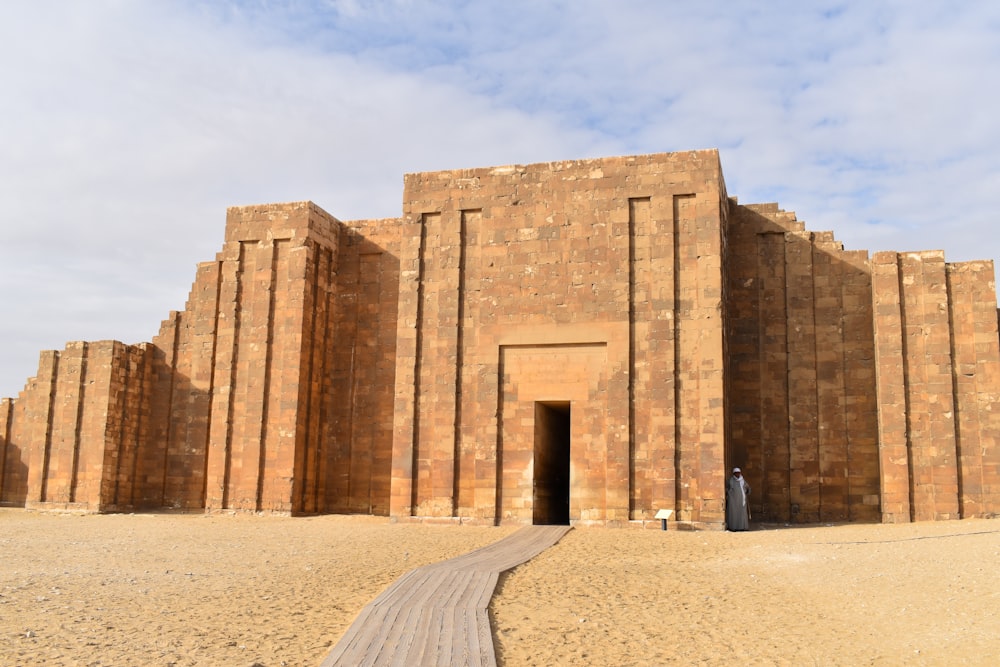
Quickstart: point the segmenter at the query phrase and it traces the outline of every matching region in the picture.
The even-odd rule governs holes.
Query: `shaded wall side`
[[[322,462],[326,512],[389,514],[391,476],[396,329],[399,282],[398,237],[400,228],[399,219],[348,221],[340,240],[335,290],[332,294],[336,308],[327,310],[335,315],[330,321],[331,338],[326,349],[331,367],[329,401],[324,413],[330,415],[323,446],[326,454]]]
[[[742,447],[747,447],[747,457],[731,457],[730,467],[749,467],[749,471],[743,473],[753,486],[755,482],[760,484],[760,494],[751,494],[751,511],[762,519],[786,522],[791,521],[791,479],[789,393],[788,314],[786,296],[785,236],[783,232],[759,234],[757,238],[757,288],[749,290],[751,300],[756,293],[759,304],[759,320],[748,323],[748,334],[759,331],[759,357],[746,359],[746,368],[737,372],[741,377],[746,371],[750,394],[741,389],[729,397],[751,420],[760,424],[759,442],[750,437],[743,441],[736,439],[730,445],[734,454]],[[754,368],[759,367],[759,378],[754,377]]]
[[[338,267],[342,264],[333,248],[311,242],[309,246],[311,256],[307,278],[308,286],[304,295],[303,369],[301,377],[303,393],[300,399],[299,425],[305,445],[298,450],[296,461],[296,485],[293,492],[296,511],[303,513],[316,513],[327,511],[326,495],[333,485],[333,480],[326,464],[326,459],[337,445],[328,437],[336,422],[335,409],[340,403],[335,400],[339,394],[333,389],[343,383],[334,373],[334,353],[344,346],[335,344],[341,334],[334,334],[335,317],[346,309],[346,304],[338,300],[336,289]]]
[[[727,357],[727,419],[726,468],[740,467],[754,490],[750,498],[752,515],[773,520],[790,521],[788,363],[785,232],[802,230],[802,224],[774,204],[742,206],[731,200],[726,236],[728,263],[726,267]]]
[[[169,405],[166,416],[169,420],[165,433],[162,473],[161,506],[176,509],[199,509],[204,507],[205,474],[216,345],[219,266],[215,261],[198,264],[195,280],[184,308],[168,326],[171,332],[160,331],[170,346],[168,356],[172,357],[171,377],[167,386]]]
[[[734,203],[729,227],[728,306],[728,412],[730,425],[726,467],[740,466],[756,492],[751,497],[751,510],[764,521],[804,522],[878,519],[877,427],[875,417],[871,291],[866,252],[845,252],[829,233],[807,232],[793,215],[770,205],[739,206]]]
[[[144,400],[148,406],[149,420],[140,433],[141,439],[137,447],[136,458],[136,477],[133,481],[133,503],[139,509],[155,509],[170,506],[164,494],[167,467],[167,455],[171,434],[173,399],[174,366],[177,350],[176,345],[181,314],[173,310],[161,324],[158,334],[149,345],[143,371],[145,387]]]
[[[12,430],[15,407],[15,399],[3,398],[0,401],[0,507],[9,505],[18,506],[23,504],[24,500],[20,495],[19,491],[25,487],[27,468],[20,449],[12,443]]]
[[[809,523],[820,520],[821,491],[818,420],[818,406],[816,356],[816,334],[813,257],[810,232],[793,232],[785,235],[785,255],[788,364],[789,424],[789,478],[792,521]]]
[[[874,307],[872,293],[872,268],[867,251],[841,251],[837,256],[844,262],[842,287],[843,307],[841,320],[843,345],[844,410],[843,417],[845,423],[847,487],[847,519],[854,521],[879,521],[881,515],[878,441],[877,370],[874,331]]]

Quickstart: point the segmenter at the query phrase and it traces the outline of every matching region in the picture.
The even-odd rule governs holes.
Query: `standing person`
[[[750,493],[750,486],[743,477],[739,467],[734,467],[731,476],[727,481],[726,492],[726,526],[728,531],[744,531],[749,530],[749,517],[747,497]]]

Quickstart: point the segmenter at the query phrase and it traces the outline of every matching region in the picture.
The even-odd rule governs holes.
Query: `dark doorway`
[[[570,463],[570,444],[571,422],[570,402],[535,402],[534,452],[533,523],[537,525],[569,525]]]

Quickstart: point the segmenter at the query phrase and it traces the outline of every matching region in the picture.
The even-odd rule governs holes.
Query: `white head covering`
[[[741,469],[738,467],[734,467],[732,471],[734,473],[741,472]]]

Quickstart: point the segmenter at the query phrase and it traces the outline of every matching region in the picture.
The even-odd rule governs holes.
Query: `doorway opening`
[[[571,411],[569,401],[545,401],[535,403],[533,506],[533,525],[569,525]]]

